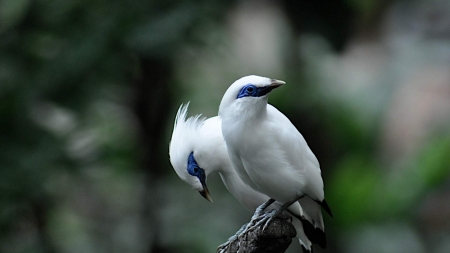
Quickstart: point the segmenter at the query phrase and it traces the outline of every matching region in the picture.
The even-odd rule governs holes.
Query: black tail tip
[[[319,203],[324,210],[332,217],[333,217],[331,210],[326,201],[326,200],[321,201],[323,202],[319,202]]]
[[[311,242],[318,245],[322,248],[326,248],[326,237],[325,232],[319,229],[320,228],[316,228],[308,221],[303,219],[301,220],[304,230],[305,234]]]
[[[305,253],[312,253],[312,248],[311,246],[311,250],[306,249],[303,245],[301,245],[302,251]]]

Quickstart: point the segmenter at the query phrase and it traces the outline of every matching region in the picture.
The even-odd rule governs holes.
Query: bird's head
[[[240,106],[238,107],[244,108],[257,105],[264,106],[267,104],[268,94],[274,89],[286,83],[282,81],[254,75],[250,75],[241,78],[237,80],[228,88],[223,97],[220,106],[219,110],[219,114],[233,105]]]
[[[227,153],[225,143],[221,134],[220,123],[218,117],[211,118],[206,120],[199,115],[186,119],[188,104],[180,106],[175,120],[174,129],[169,149],[170,161],[174,169],[179,177],[200,193],[203,197],[212,202],[206,182],[209,174],[214,171],[218,170],[228,156]]]

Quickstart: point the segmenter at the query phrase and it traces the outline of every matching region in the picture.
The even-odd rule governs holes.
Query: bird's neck
[[[230,193],[245,207],[249,210],[253,212],[258,206],[270,198],[261,193],[256,191],[252,188],[243,182],[236,171],[230,166],[230,168],[220,171],[220,175],[225,186]]]
[[[238,188],[241,183],[244,184],[236,172],[232,171],[231,167],[228,171],[228,169],[222,170],[219,173],[227,189],[234,195],[236,194],[235,189]]]
[[[258,99],[258,100],[251,101],[251,103],[246,103],[236,104],[233,110],[233,117],[232,115],[233,120],[241,122],[241,123],[246,122],[251,124],[255,124],[258,121],[264,118],[267,114],[267,102],[262,99]]]

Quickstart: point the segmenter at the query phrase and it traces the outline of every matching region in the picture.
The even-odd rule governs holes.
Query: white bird
[[[223,97],[219,109],[219,116],[222,122],[222,131],[230,158],[241,179],[247,184],[253,188],[284,204],[283,207],[266,220],[266,225],[285,208],[298,201],[303,202],[312,202],[303,197],[307,196],[317,204],[312,205],[312,215],[317,223],[313,225],[319,229],[323,228],[323,220],[320,210],[320,206],[332,217],[331,211],[325,199],[320,167],[317,159],[308,146],[304,138],[286,116],[268,103],[268,96],[271,91],[286,83],[282,81],[251,75],[237,80],[228,88]]]
[[[201,195],[212,202],[206,183],[208,175],[213,172],[219,172],[224,184],[231,194],[245,207],[253,212],[259,206],[271,198],[255,190],[244,183],[239,177],[230,161],[221,130],[221,123],[218,116],[207,119],[203,118],[199,115],[186,119],[187,112],[189,104],[180,106],[175,120],[174,129],[169,149],[170,161],[174,169],[180,178],[187,183],[193,188],[201,193]],[[298,239],[304,251],[311,252],[312,248],[312,243],[305,234],[303,227],[302,222],[299,218],[303,213],[300,205],[298,204],[290,207],[286,214],[293,216],[292,223],[296,230]],[[268,209],[279,209],[281,204],[276,202]],[[307,223],[306,226],[312,226]],[[312,237],[318,237],[313,234]]]

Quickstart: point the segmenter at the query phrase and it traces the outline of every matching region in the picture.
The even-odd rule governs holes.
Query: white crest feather
[[[194,151],[196,139],[198,135],[197,132],[206,119],[200,114],[190,117],[186,119],[188,111],[189,102],[181,105],[177,113],[174,124],[174,128],[169,147],[169,151],[170,161],[173,167],[180,178],[188,182],[194,189],[201,189],[201,185],[197,178],[190,176],[187,171],[187,160],[190,153]]]

